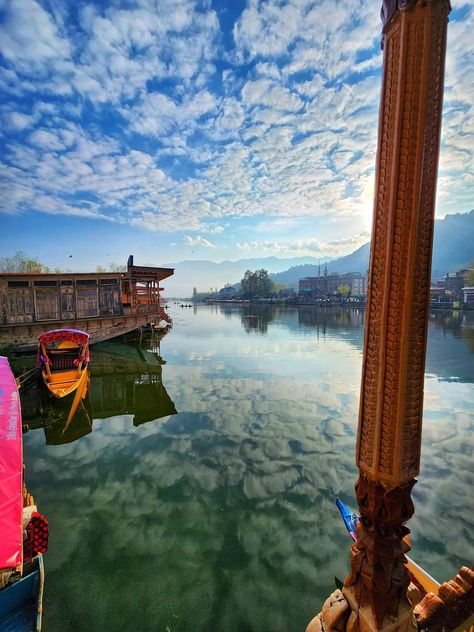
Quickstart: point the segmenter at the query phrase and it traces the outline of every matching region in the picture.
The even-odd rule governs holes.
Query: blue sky
[[[53,266],[86,269],[123,261],[133,252],[137,262],[160,263],[195,258],[217,261],[269,255],[331,257],[347,254],[368,240],[371,219],[381,61],[379,5],[355,0],[148,0],[100,2],[0,0],[0,178],[1,255],[22,249]],[[436,216],[473,209],[474,64],[473,60],[474,2],[454,1],[449,28],[443,132]]]

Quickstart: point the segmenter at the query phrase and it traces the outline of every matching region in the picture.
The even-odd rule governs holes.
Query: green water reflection
[[[24,436],[29,485],[51,524],[50,549],[46,559],[45,630],[126,630],[252,632],[301,631],[334,586],[334,576],[343,577],[347,570],[349,542],[334,505],[336,494],[352,505],[356,471],[354,463],[364,312],[310,308],[240,307],[228,305],[174,310],[174,327],[157,348],[112,342],[93,347],[90,396],[84,408],[92,424],[71,424],[69,442],[59,445],[50,431],[61,423],[46,416],[48,407],[31,396],[25,407],[33,430]],[[436,314],[430,317],[421,475],[413,493],[417,511],[410,524],[413,532],[413,557],[435,576],[444,579],[472,557],[474,508],[470,496],[473,480],[474,314]]]

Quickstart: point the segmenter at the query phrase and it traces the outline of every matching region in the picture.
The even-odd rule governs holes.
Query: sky
[[[100,264],[123,263],[132,252],[136,263],[165,264],[193,258],[217,261],[267,256],[324,258],[346,255],[369,240],[370,232],[382,57],[379,4],[357,0],[114,0],[108,2],[0,0],[0,253],[3,257],[21,249],[51,266],[90,271]],[[449,26],[442,141],[436,217],[474,208],[474,58],[474,1],[453,0]]]

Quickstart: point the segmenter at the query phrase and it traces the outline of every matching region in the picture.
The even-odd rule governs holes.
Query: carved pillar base
[[[324,603],[321,612],[315,617],[311,621],[306,628],[306,632],[346,632],[347,621],[351,613],[349,605],[342,592],[338,589],[330,595],[330,596]]]
[[[385,617],[383,625],[379,626],[377,623],[372,610],[369,606],[359,606],[354,588],[350,587],[344,587],[343,594],[350,606],[352,611],[346,626],[346,632],[413,632],[417,630],[417,626],[413,614],[411,605],[406,601],[401,601],[398,611],[394,616],[389,616]]]
[[[368,607],[359,607],[354,587],[334,591],[324,603],[321,612],[313,618],[306,628],[306,632],[379,632],[372,610]],[[396,617],[387,617],[382,628],[383,632],[413,632],[416,628],[416,623],[411,608],[420,602],[420,591],[411,583],[407,592],[408,602],[401,605]]]
[[[360,511],[360,520],[357,526],[358,539],[351,547],[351,572],[345,581],[345,587],[354,586],[354,594],[359,607],[371,606],[376,623],[381,630],[385,615],[397,616],[399,603],[406,602],[406,591],[410,581],[405,565],[407,560],[405,554],[410,548],[403,540],[410,530],[403,524],[413,516],[414,508],[410,495],[415,479],[395,487],[388,488],[380,482],[368,479],[361,474],[356,484],[356,493]]]

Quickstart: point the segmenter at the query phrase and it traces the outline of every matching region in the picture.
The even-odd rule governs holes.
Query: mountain
[[[436,220],[435,225],[433,251],[432,274],[432,278],[439,278],[443,276],[448,272],[454,272],[463,268],[467,267],[474,262],[474,209],[467,213],[460,213],[446,216],[443,220]]]
[[[368,266],[370,245],[368,242],[352,253],[343,257],[334,260],[327,263],[328,274],[354,272],[366,273]],[[322,275],[324,271],[324,265],[307,264],[292,267],[288,270],[271,275],[272,280],[276,283],[287,284],[296,289],[300,278],[311,276],[317,276],[320,268]]]
[[[164,281],[165,296],[191,296],[193,287],[202,292],[209,291],[211,287],[220,289],[227,283],[235,284],[239,282],[247,269],[254,270],[262,268],[267,269],[275,283],[284,283],[296,288],[300,278],[317,275],[319,260],[313,257],[285,258],[268,257],[243,259],[236,261],[225,261],[218,263],[206,260],[186,261],[176,263],[160,264],[166,267],[176,268],[174,276]],[[474,210],[467,213],[448,215],[444,219],[435,221],[432,273],[432,278],[440,278],[448,272],[453,272],[468,266],[474,261]],[[348,255],[335,259],[321,259],[321,273],[327,261],[328,273],[367,272],[371,245],[367,243]]]
[[[432,269],[432,278],[436,279],[444,276],[448,272],[453,272],[469,266],[474,260],[474,209],[468,213],[462,213],[451,215],[447,215],[444,219],[435,221]],[[336,259],[328,263],[328,273],[366,272],[368,268],[370,251],[370,243],[367,243],[349,255]],[[313,264],[294,266],[285,271],[270,276],[275,283],[285,283],[297,289],[299,279],[308,276],[318,276],[318,266]]]

